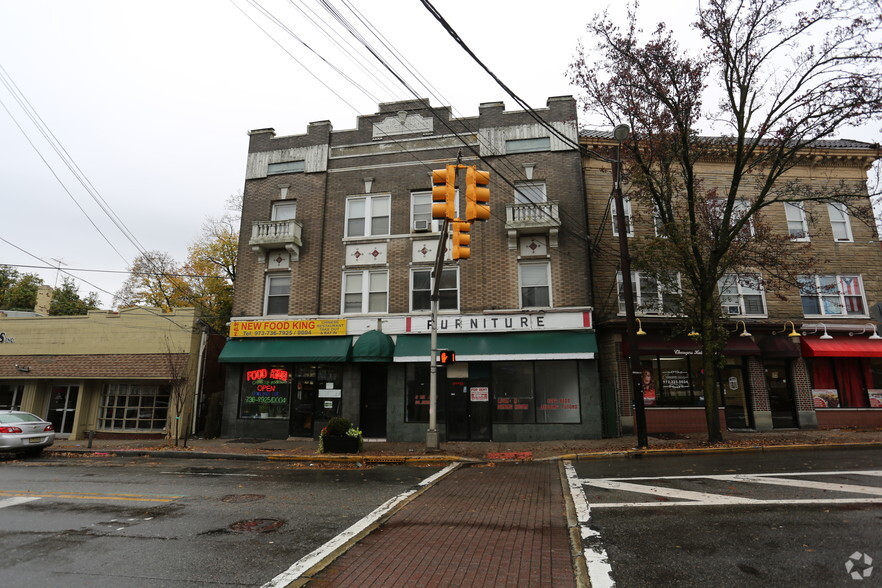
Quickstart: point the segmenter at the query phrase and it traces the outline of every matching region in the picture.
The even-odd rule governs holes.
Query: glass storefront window
[[[577,361],[561,361],[545,362],[539,361],[534,363],[537,412],[537,423],[580,423],[579,388],[579,377]]]
[[[0,410],[19,410],[20,408],[24,386],[16,384],[0,384]]]
[[[533,362],[500,362],[493,364],[491,389],[494,399],[493,421],[500,423],[535,423],[533,379]]]
[[[240,418],[265,419],[287,419],[290,412],[290,398],[292,374],[287,366],[279,365],[247,365],[243,371],[240,399]]]
[[[105,430],[114,430],[161,431],[166,427],[170,395],[167,387],[148,384],[108,384],[104,391],[99,409],[99,417],[98,428]]]
[[[406,405],[405,418],[406,422],[429,422],[430,395],[430,369],[428,364],[412,364],[407,364],[406,395]],[[441,376],[439,372],[439,382]]]

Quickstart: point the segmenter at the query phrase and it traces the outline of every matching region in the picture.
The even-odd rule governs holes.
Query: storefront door
[[[726,425],[728,429],[753,429],[751,403],[745,383],[744,372],[742,365],[727,365],[721,371],[721,382],[725,407]]]
[[[764,360],[765,376],[769,398],[770,409],[772,414],[772,423],[774,428],[793,428],[798,426],[795,414],[794,397],[788,362],[784,360]]]
[[[361,367],[360,419],[358,423],[363,433],[363,437],[377,439],[386,437],[387,381],[387,365],[364,363]]]
[[[78,386],[56,386],[52,388],[47,418],[53,425],[57,434],[64,435],[72,434],[75,417],[76,407],[78,396]]]
[[[295,379],[294,390],[292,394],[292,406],[290,428],[290,435],[300,437],[313,437],[316,395],[315,379],[308,377],[299,377]]]
[[[446,424],[448,441],[489,441],[491,433],[490,424],[490,413],[489,388],[486,382],[463,379],[449,379],[448,384]]]

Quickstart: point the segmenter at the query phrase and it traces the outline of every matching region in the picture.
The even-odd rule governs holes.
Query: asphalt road
[[[827,451],[784,451],[762,454],[751,453],[577,462],[572,464],[571,475],[587,501],[586,551],[593,588],[613,585],[626,587],[685,586],[882,586],[882,532],[882,450]]]
[[[205,586],[260,586],[391,498],[441,469],[384,465],[366,469],[306,469],[283,463],[220,460],[163,460],[110,458],[47,458],[25,461],[0,459],[0,574],[3,586],[178,587]]]

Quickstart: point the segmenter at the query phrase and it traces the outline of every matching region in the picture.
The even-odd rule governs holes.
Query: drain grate
[[[236,522],[230,525],[229,529],[235,532],[247,532],[266,533],[274,531],[278,529],[284,525],[284,521],[276,519],[251,519]]]
[[[254,502],[262,500],[265,498],[265,495],[255,494],[233,494],[231,495],[227,495],[220,498],[220,502],[231,503],[243,503]]]

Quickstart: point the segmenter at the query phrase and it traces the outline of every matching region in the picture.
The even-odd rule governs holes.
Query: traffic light
[[[437,169],[432,171],[432,179],[433,183],[432,194],[432,219],[442,219],[446,218],[452,221],[455,217],[455,191],[456,169],[456,165],[447,165],[445,169]]]
[[[470,236],[469,232],[471,228],[471,223],[457,220],[452,223],[453,229],[451,246],[452,252],[452,257],[454,260],[463,259],[468,259],[470,256]]]
[[[489,200],[490,192],[488,185],[490,176],[490,172],[486,171],[477,170],[475,166],[469,166],[466,171],[466,220],[470,222],[477,220],[486,221],[490,216]]]
[[[441,365],[453,365],[456,361],[455,352],[451,350],[439,350],[439,359]]]

